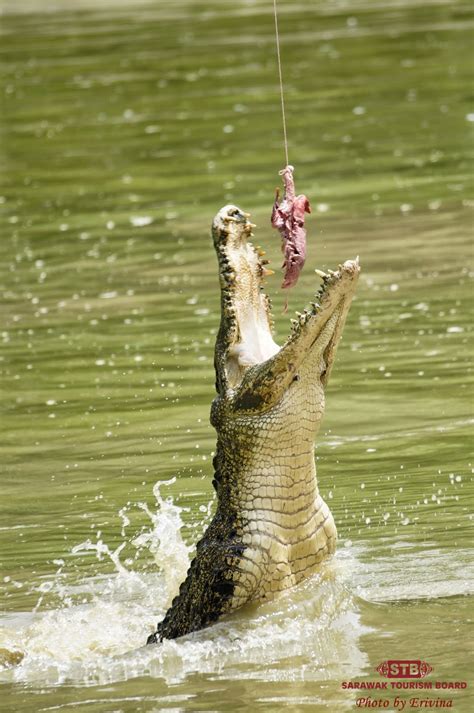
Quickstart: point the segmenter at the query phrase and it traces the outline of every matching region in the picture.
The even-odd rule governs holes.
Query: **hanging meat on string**
[[[306,231],[304,226],[305,214],[312,212],[308,198],[302,194],[296,196],[293,176],[294,168],[291,164],[278,173],[283,177],[284,189],[284,198],[280,202],[280,192],[277,187],[275,201],[272,212],[271,221],[273,227],[278,229],[282,238],[282,250],[284,257],[283,267],[284,273],[282,288],[289,288],[295,285],[306,260]]]

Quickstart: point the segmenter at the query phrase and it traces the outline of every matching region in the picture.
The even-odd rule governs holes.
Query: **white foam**
[[[300,675],[303,664],[307,677],[324,677],[329,667],[348,675],[361,670],[366,661],[357,644],[362,631],[357,605],[344,584],[344,574],[337,559],[327,563],[318,575],[274,601],[264,605],[250,605],[209,628],[180,639],[146,647],[144,643],[167,608],[188,568],[191,548],[182,540],[182,510],[169,498],[163,499],[160,490],[164,484],[159,482],[154,489],[158,507],[156,513],[142,503],[141,507],[150,517],[151,528],[132,538],[126,539],[113,550],[100,538],[78,544],[74,549],[75,555],[93,554],[97,559],[109,558],[115,567],[111,575],[92,576],[70,585],[64,584],[64,576],[53,577],[40,594],[46,597],[53,591],[63,604],[55,609],[5,618],[0,629],[0,648],[24,652],[23,662],[0,673],[1,681],[58,685],[68,681],[81,684],[107,683],[144,675],[163,677],[169,683],[177,682],[196,672],[252,678],[279,679],[283,674],[280,662],[285,659],[285,675]],[[135,571],[121,561],[121,556],[126,545],[146,548],[156,561],[157,574]],[[123,508],[120,513],[124,529],[129,525]],[[248,665],[244,672],[240,667],[243,659]]]

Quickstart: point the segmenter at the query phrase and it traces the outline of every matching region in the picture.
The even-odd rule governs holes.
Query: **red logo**
[[[381,663],[376,669],[380,675],[389,678],[422,678],[432,672],[434,668],[426,662],[419,660],[388,660]]]

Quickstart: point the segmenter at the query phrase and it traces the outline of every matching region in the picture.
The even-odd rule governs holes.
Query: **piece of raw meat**
[[[304,265],[306,256],[306,231],[304,226],[305,212],[310,213],[311,209],[308,198],[303,194],[296,196],[293,176],[294,166],[288,165],[278,173],[283,177],[284,187],[284,197],[280,203],[280,192],[277,188],[271,219],[272,226],[278,229],[282,238],[282,251],[284,255],[283,269],[284,273],[282,288],[289,288],[296,284],[300,273]]]

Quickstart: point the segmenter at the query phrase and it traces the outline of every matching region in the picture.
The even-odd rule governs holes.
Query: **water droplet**
[[[316,208],[317,212],[322,213],[328,212],[330,209],[330,205],[326,203],[318,203],[317,205],[316,203]]]
[[[150,216],[133,216],[129,219],[131,224],[135,227],[143,227],[148,225],[152,223],[154,219]]]

